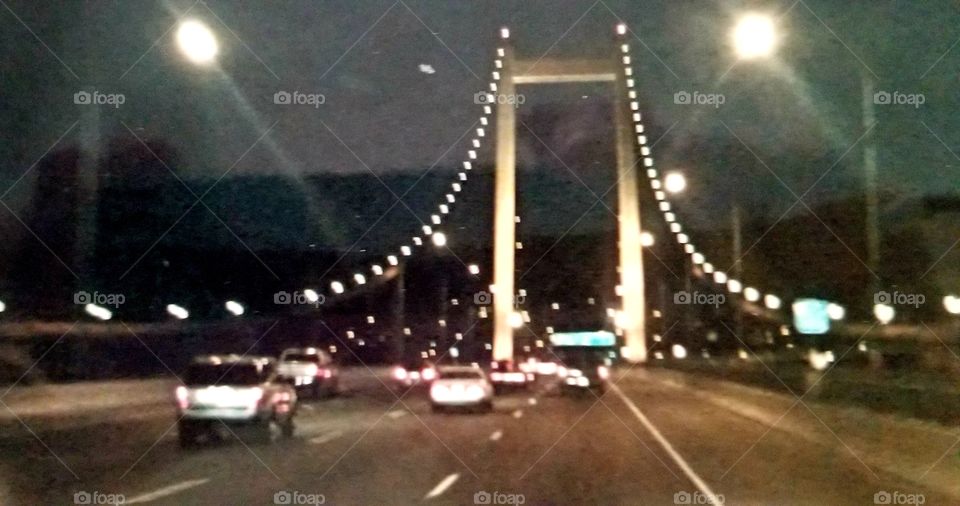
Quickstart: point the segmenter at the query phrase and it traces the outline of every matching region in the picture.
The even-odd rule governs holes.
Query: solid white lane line
[[[402,416],[406,415],[407,412],[404,410],[398,409],[392,411],[388,413],[388,416],[392,419],[396,419]]]
[[[343,435],[341,431],[333,431],[313,438],[309,440],[310,443],[315,444],[322,444],[333,440],[338,438]]]
[[[209,481],[209,478],[202,478],[204,479],[189,480],[174,484],[151,492],[126,499],[124,503],[129,504],[145,503],[154,501],[161,498],[201,485]]]
[[[641,423],[651,434],[697,488],[709,499],[710,503],[717,506],[721,506],[723,502],[700,477],[662,434],[640,410],[620,389],[614,382],[609,382],[609,387],[622,400]]]
[[[423,499],[430,499],[438,496],[442,494],[459,479],[460,473],[454,473],[446,477],[440,482],[429,492],[427,494]]]
[[[501,430],[497,430],[490,435],[489,439],[492,441],[497,441],[501,439],[503,435],[503,431]]]

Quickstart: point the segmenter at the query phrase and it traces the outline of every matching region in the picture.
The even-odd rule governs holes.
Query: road
[[[425,392],[414,390],[399,399],[383,385],[386,371],[357,368],[347,371],[340,397],[302,403],[297,435],[293,439],[247,444],[242,433],[189,452],[178,448],[172,406],[160,403],[112,417],[102,413],[59,424],[28,418],[6,423],[0,442],[0,494],[3,504],[74,504],[74,493],[122,494],[128,504],[271,504],[288,492],[294,504],[321,500],[334,505],[413,504],[474,504],[486,492],[502,504],[606,504],[655,505],[706,504],[710,494],[728,504],[873,504],[876,493],[922,494],[925,504],[958,504],[960,491],[937,485],[935,478],[956,473],[956,448],[950,445],[960,434],[949,430],[923,437],[930,446],[917,468],[930,468],[921,478],[896,468],[911,458],[895,430],[922,430],[895,421],[876,429],[880,435],[874,442],[853,436],[861,424],[826,410],[805,417],[802,407],[776,417],[789,402],[760,394],[736,394],[738,401],[709,396],[712,382],[684,383],[678,373],[642,368],[616,370],[615,385],[604,395],[561,396],[545,387],[498,397],[492,414],[431,413]]]

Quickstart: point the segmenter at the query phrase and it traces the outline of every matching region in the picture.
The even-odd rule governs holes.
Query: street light
[[[649,232],[643,230],[640,237],[641,242],[641,246],[646,247],[652,247],[655,243],[655,239],[653,235]]]
[[[444,233],[440,232],[435,232],[437,233],[432,234],[432,240],[435,246],[442,247],[446,245],[447,239]]]
[[[773,19],[765,15],[753,13],[742,16],[735,26],[732,33],[733,45],[738,57],[744,60],[749,60],[771,56],[776,48],[777,39]]]
[[[669,172],[664,179],[664,187],[667,192],[674,194],[679,193],[685,190],[687,184],[684,175],[679,172]]]
[[[947,312],[955,315],[960,314],[960,297],[952,295],[948,295],[943,298],[943,304]]]
[[[202,65],[211,63],[219,52],[219,47],[216,38],[211,30],[202,22],[195,20],[187,20],[181,23],[176,35],[178,45],[182,53],[192,62],[196,64]]]
[[[873,310],[874,315],[878,321],[882,324],[886,325],[894,319],[895,315],[895,309],[891,306],[883,303],[874,305]]]
[[[245,308],[241,304],[237,302],[232,300],[225,301],[225,309],[235,316],[240,316],[244,314]]]
[[[166,307],[167,312],[171,315],[178,319],[183,320],[189,318],[189,313],[186,309],[181,306],[174,304],[168,304]]]

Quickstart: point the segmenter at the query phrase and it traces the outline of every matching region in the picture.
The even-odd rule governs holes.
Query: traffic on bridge
[[[960,505],[960,193],[957,74],[960,16],[951,2],[844,5],[824,0],[641,3],[624,0],[466,1],[410,0],[239,2],[234,0],[52,3],[0,0],[6,62],[0,206],[0,504],[503,505]]]

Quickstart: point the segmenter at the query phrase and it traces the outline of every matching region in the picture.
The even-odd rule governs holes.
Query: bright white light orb
[[[664,179],[664,187],[667,192],[675,194],[684,191],[687,185],[686,180],[683,174],[678,172],[669,172]]]
[[[776,48],[777,42],[776,32],[773,19],[766,15],[751,13],[740,18],[732,32],[733,45],[738,57],[745,60],[757,59],[772,55]]]
[[[176,35],[176,39],[181,52],[185,55],[187,59],[196,64],[209,64],[214,60],[219,51],[218,43],[212,31],[202,22],[195,20],[186,20],[180,24]]]

